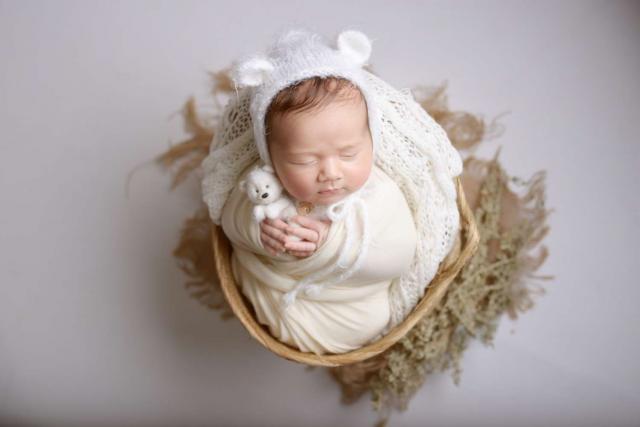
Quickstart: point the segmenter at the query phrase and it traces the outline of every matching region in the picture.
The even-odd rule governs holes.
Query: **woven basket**
[[[392,329],[380,339],[363,347],[346,353],[318,355],[304,352],[283,343],[272,336],[266,327],[258,323],[252,305],[242,294],[234,279],[230,263],[231,245],[224,233],[217,226],[213,226],[213,250],[217,272],[222,290],[234,313],[253,337],[265,347],[281,357],[297,362],[309,365],[334,367],[359,362],[377,355],[388,349],[412,329],[419,320],[438,306],[449,285],[476,250],[479,242],[479,236],[472,213],[466,201],[460,179],[456,178],[458,208],[460,213],[461,231],[458,243],[442,263],[436,275],[422,298],[405,320]]]

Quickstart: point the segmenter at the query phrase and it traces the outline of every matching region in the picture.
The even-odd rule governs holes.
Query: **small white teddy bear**
[[[254,168],[239,184],[239,188],[246,193],[248,197],[255,205],[253,209],[253,216],[256,222],[262,222],[265,218],[274,219],[288,219],[298,213],[292,200],[285,194],[282,186],[275,173],[274,169],[268,165]]]

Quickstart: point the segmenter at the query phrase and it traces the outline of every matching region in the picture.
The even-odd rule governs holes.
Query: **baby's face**
[[[363,98],[357,95],[348,99],[338,98],[326,105],[307,111],[295,112],[274,117],[271,123],[271,131],[269,137],[269,151],[274,168],[285,189],[297,200],[323,205],[335,203],[363,186],[371,172],[373,156],[372,138],[369,130],[367,108]]]

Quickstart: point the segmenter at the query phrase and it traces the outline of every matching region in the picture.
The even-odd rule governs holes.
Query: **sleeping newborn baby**
[[[413,310],[459,236],[459,217],[455,179],[462,172],[462,160],[442,129],[407,92],[397,90],[365,69],[371,52],[371,41],[358,31],[343,31],[331,45],[317,34],[296,30],[284,33],[266,53],[250,56],[234,64],[232,75],[237,91],[223,112],[207,157],[202,163],[202,192],[212,222],[221,227],[232,244],[231,265],[236,283],[255,309],[256,317],[278,339],[307,353],[344,353],[364,346],[403,321]],[[286,220],[263,220],[262,213],[274,218],[272,205],[255,208],[247,193],[249,187],[240,188],[257,166],[276,175],[287,196],[281,207],[287,210]]]
[[[221,226],[233,245],[232,268],[236,280],[256,311],[257,318],[278,339],[303,351],[320,354],[345,352],[356,349],[379,336],[390,322],[390,285],[410,268],[416,247],[416,232],[411,212],[400,189],[382,170],[374,166],[374,145],[366,99],[356,84],[345,78],[329,76],[313,76],[296,82],[279,91],[269,103],[264,120],[264,131],[268,157],[279,180],[298,208],[298,215],[291,218],[295,226],[280,219],[266,219],[259,223],[253,220],[253,203],[239,187],[234,188],[222,211]],[[299,293],[289,306],[283,304],[283,298],[311,276],[322,285],[316,292]],[[313,212],[333,211],[342,214],[320,219]],[[327,271],[326,277],[318,277],[317,271]],[[346,268],[351,274],[340,274]],[[243,175],[253,169],[253,164]]]

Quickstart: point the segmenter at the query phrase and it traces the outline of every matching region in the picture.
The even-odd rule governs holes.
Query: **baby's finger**
[[[268,218],[264,220],[264,224],[265,223],[277,229],[284,231],[288,226],[288,224],[281,219],[268,219]]]
[[[317,242],[319,238],[319,234],[317,231],[310,229],[301,227],[297,227],[289,226],[286,230],[287,234],[292,235],[299,237],[304,240],[312,242]]]
[[[264,220],[260,225],[262,232],[267,234],[270,237],[284,244],[287,238],[287,234],[271,225]]]
[[[271,237],[267,234],[263,232],[262,234],[261,232],[261,239],[265,248],[273,252],[283,252],[285,251],[285,247],[279,242]]]
[[[311,242],[301,241],[292,241],[285,243],[285,247],[287,250],[296,251],[315,251],[316,249],[316,244]]]
[[[298,215],[293,218],[295,222],[302,226],[313,230],[320,234],[327,224],[326,222],[322,222],[308,217]]]

